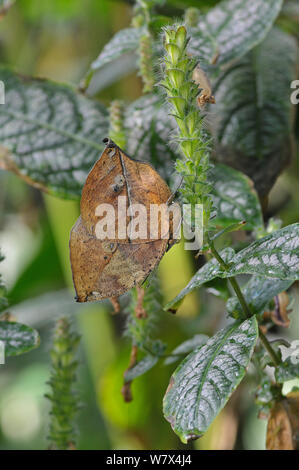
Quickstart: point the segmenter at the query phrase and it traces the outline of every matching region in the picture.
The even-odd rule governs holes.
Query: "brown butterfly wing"
[[[102,299],[122,295],[136,285],[141,283],[156,266],[165,252],[167,247],[167,240],[158,240],[147,243],[131,244],[115,244],[114,251],[109,250],[109,245],[89,235],[80,217],[73,228],[71,233],[70,244],[71,260],[74,284],[78,302],[83,302]]]
[[[120,240],[99,240],[95,235],[95,229],[98,218],[95,214],[97,205],[104,203],[112,204],[117,215],[118,195],[127,196],[128,204],[144,204],[149,215],[150,204],[157,204],[166,203],[172,194],[164,181],[151,166],[145,163],[134,161],[113,144],[113,147],[107,147],[89,174],[82,192],[81,205],[81,214],[71,232],[70,241],[70,251],[73,279],[78,301],[82,302],[118,296],[126,292],[136,285],[141,283],[156,266],[165,252],[167,247],[168,239],[161,239],[129,240],[128,238]],[[119,223],[116,219],[116,228]],[[126,223],[130,221],[129,216]]]
[[[147,226],[149,227],[150,204],[159,204],[166,203],[171,196],[171,192],[168,186],[156,171],[148,163],[134,161],[116,146],[106,148],[99,159],[94,166],[88,176],[82,192],[80,208],[82,220],[89,232],[95,235],[95,227],[99,219],[96,215],[96,209],[100,204],[109,203],[114,207],[116,218],[116,235],[118,231],[118,201],[119,196],[126,196],[126,203],[125,209],[126,213],[129,204],[142,204],[146,209],[148,216]],[[128,237],[120,240],[116,236],[116,240],[120,243],[125,243],[129,241]],[[138,240],[131,240],[131,243],[138,243],[143,241]],[[131,219],[127,217],[127,226]],[[148,237],[144,242],[150,241]]]

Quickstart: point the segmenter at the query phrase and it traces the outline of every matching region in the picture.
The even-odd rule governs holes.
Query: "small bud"
[[[166,44],[173,41],[175,38],[175,31],[171,29],[166,29],[165,32],[165,42]]]
[[[187,40],[186,41],[187,36],[187,32],[184,26],[180,26],[182,27],[179,27],[176,33],[175,40],[176,38],[176,43],[181,50],[184,50],[186,46]]]

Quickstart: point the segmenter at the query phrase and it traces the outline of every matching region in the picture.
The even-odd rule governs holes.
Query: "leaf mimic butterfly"
[[[82,191],[80,210],[81,214],[71,231],[70,238],[70,255],[74,285],[76,292],[76,301],[83,302],[100,300],[120,296],[136,285],[140,285],[157,265],[167,249],[173,237],[168,234],[173,233],[174,217],[168,223],[160,216],[156,225],[158,236],[153,237],[150,224],[151,214],[151,207],[168,206],[172,196],[168,186],[150,164],[133,160],[127,155],[110,139],[103,139],[106,146],[100,158],[95,164],[88,176]],[[135,225],[131,209],[136,206],[147,211],[140,221],[146,224],[146,232],[144,237],[136,236],[136,219]],[[99,236],[98,229],[99,220],[99,215],[107,216],[108,212],[112,214],[109,220],[113,222],[112,231],[108,237]],[[101,224],[102,235],[104,226]]]

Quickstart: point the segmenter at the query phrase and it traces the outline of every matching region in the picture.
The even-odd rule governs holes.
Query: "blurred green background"
[[[86,306],[75,304],[70,271],[68,248],[69,232],[78,215],[78,204],[43,195],[10,173],[0,171],[0,246],[6,258],[0,267],[9,291],[10,311],[20,321],[37,328],[41,335],[41,347],[19,358],[9,358],[0,371],[0,449],[46,449],[49,404],[44,397],[49,377],[51,337],[55,319],[68,314],[74,319],[74,326],[82,336],[78,385],[83,406],[78,418],[78,449],[177,449],[184,448],[211,449],[236,447],[245,449],[264,448],[266,422],[258,420],[249,378],[215,422],[204,438],[187,446],[183,446],[163,417],[161,404],[173,367],[160,364],[133,383],[134,401],[129,404],[123,402],[121,391],[123,372],[128,365],[130,345],[122,336],[125,321],[123,316],[112,316],[109,304],[104,302]],[[115,32],[130,24],[132,9],[129,3],[112,0],[18,0],[0,26],[0,61],[12,66],[22,73],[78,84],[92,61]],[[223,323],[223,302],[205,291],[201,290],[186,299],[176,318],[164,312],[155,333],[172,348],[197,332],[210,334]],[[178,245],[163,258],[159,271],[166,301],[178,292],[187,282],[196,268],[196,261]],[[298,197],[298,163],[293,162],[291,169],[281,176],[270,194],[269,215],[274,213],[282,218],[284,226],[295,221]],[[141,95],[141,83],[135,73],[103,90],[97,97],[107,105],[111,99],[119,98],[129,102]],[[299,337],[298,306],[292,317],[293,321],[289,337],[295,339]],[[173,2],[175,13],[179,13],[183,1]],[[298,289],[293,289],[293,296],[299,300]]]

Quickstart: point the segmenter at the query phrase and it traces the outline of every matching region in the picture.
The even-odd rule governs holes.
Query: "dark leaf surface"
[[[278,14],[282,6],[282,0],[251,0],[249,4],[247,0],[227,0],[222,2],[214,8],[209,11],[200,21],[197,27],[191,30],[191,35],[190,52],[196,57],[200,59],[204,58],[209,61],[219,54],[217,64],[222,65],[242,56],[260,42],[266,36]]]
[[[173,429],[179,436],[183,442],[199,437],[206,431],[213,420],[221,410],[244,376],[250,360],[258,335],[257,319],[253,317],[241,323],[235,323],[220,331],[210,339],[205,345],[198,348],[190,354],[178,367],[172,376],[169,386],[164,398],[163,407],[165,417],[170,422]]]
[[[216,102],[210,109],[216,148],[216,159],[242,171],[251,177],[259,194],[263,196],[267,194],[279,174],[290,159],[291,151],[290,135],[292,127],[290,93],[290,83],[296,76],[295,69],[297,57],[297,46],[293,38],[280,30],[274,28],[264,41],[228,70],[221,74],[214,87]]]
[[[205,343],[206,343],[209,338],[207,335],[199,334],[198,334],[194,336],[194,337],[187,340],[182,343],[173,350],[170,356],[165,359],[164,363],[167,365],[171,364],[177,361],[178,360],[182,359],[182,355],[188,353],[199,346],[204,344]]]
[[[13,170],[28,182],[55,195],[68,198],[78,198],[87,175],[92,166],[99,156],[103,148],[102,139],[107,136],[108,128],[108,119],[106,109],[98,103],[94,102],[75,92],[71,87],[46,80],[26,78],[20,76],[5,68],[0,68],[0,78],[5,84],[5,105],[0,105],[0,167]]]
[[[253,187],[252,181],[244,174],[225,165],[218,164],[211,170],[212,192],[214,204],[217,209],[217,215],[213,222],[222,226],[227,226],[236,222],[246,221],[245,229],[250,230],[258,227],[263,226],[262,210],[256,193]]]
[[[256,241],[235,255],[231,262],[230,268],[225,277],[243,273],[259,274],[263,276],[274,278],[278,278],[282,280],[295,280],[299,278],[299,222],[285,227],[270,234],[263,238]]]
[[[127,132],[127,150],[130,156],[136,160],[147,161],[153,164],[163,178],[167,178],[172,170],[173,163],[178,156],[174,151],[170,145],[171,137],[174,127],[174,122],[172,117],[168,113],[167,107],[160,95],[156,94],[149,94],[132,103],[127,109],[125,121],[125,125]]]

